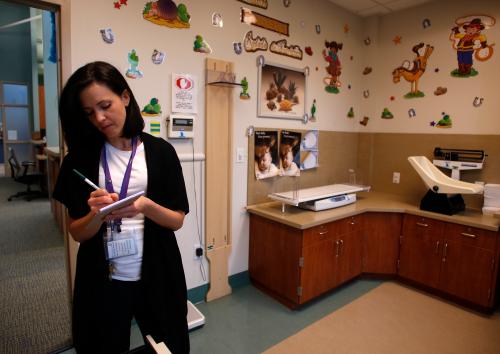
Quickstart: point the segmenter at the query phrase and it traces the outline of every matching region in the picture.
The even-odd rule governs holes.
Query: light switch
[[[240,147],[239,146],[236,150],[236,163],[244,163],[246,159],[245,152],[244,148]]]

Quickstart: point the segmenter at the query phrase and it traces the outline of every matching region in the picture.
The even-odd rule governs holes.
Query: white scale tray
[[[269,198],[276,200],[289,205],[297,206],[301,203],[314,200],[324,199],[335,196],[346,194],[350,194],[363,191],[369,191],[371,187],[367,186],[343,184],[334,184],[330,185],[311,188],[301,189],[297,191],[290,191],[278,193],[273,193],[268,195]]]

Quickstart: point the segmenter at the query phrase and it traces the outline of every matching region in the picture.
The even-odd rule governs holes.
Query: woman
[[[116,68],[106,62],[93,62],[80,68],[70,77],[61,94],[59,110],[63,132],[69,151],[64,159],[53,195],[69,209],[69,232],[80,245],[78,253],[73,302],[73,340],[77,353],[119,353],[129,350],[131,320],[134,316],[143,336],[150,334],[158,342],[164,342],[173,353],[189,353],[189,343],[187,320],[187,292],[181,257],[174,234],[183,224],[184,217],[189,211],[181,165],[173,147],[165,141],[142,132],[144,124],[138,105],[125,79]],[[146,191],[146,196],[141,197],[131,204],[115,211],[101,221],[96,214],[101,208],[138,191]],[[124,254],[114,255],[108,252],[112,244],[125,241],[131,245]],[[74,169],[81,173],[101,188],[96,190],[85,183],[79,178]]]

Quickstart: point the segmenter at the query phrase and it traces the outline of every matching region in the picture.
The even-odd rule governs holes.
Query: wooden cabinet
[[[485,309],[493,308],[498,267],[495,257],[500,251],[496,232],[470,227],[419,216],[397,213],[369,212],[301,230],[254,214],[250,214],[249,274],[253,284],[289,307],[294,308],[364,273],[387,275],[399,275],[399,277],[449,295],[455,299],[460,299]]]
[[[250,240],[249,271],[252,282],[257,286],[288,306],[293,308],[308,301],[361,274],[362,244],[362,216],[351,217],[304,230],[300,230],[254,215],[250,215]]]
[[[411,215],[405,215],[403,223],[402,238],[400,253],[400,262],[399,275],[410,280],[435,288],[439,286],[439,281],[441,261],[441,255],[443,248],[443,233],[445,224],[437,220]]]
[[[489,231],[410,215],[406,215],[403,224],[403,237],[401,246],[399,275],[403,277],[462,299],[484,307],[490,307],[493,303],[494,278],[496,266],[495,262],[496,232]]]
[[[397,262],[399,258],[399,240],[401,233],[402,219],[402,215],[399,213],[370,212],[363,215],[365,225],[363,229],[362,236],[363,254],[362,269],[363,273],[390,275],[397,275]]]

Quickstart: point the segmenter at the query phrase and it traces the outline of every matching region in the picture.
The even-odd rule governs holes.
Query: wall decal
[[[350,29],[348,24],[344,24],[343,29],[344,33],[346,34],[348,33]]]
[[[161,123],[158,121],[151,121],[149,122],[150,128],[150,134],[154,135],[159,136],[161,132]]]
[[[452,121],[448,114],[447,114],[444,112],[442,112],[442,114],[443,118],[438,121],[437,123],[433,121],[429,124],[432,126],[433,126],[440,128],[451,128],[452,126]]]
[[[240,42],[233,42],[233,49],[235,53],[235,54],[240,55],[242,52],[242,43]]]
[[[426,69],[428,57],[433,53],[434,47],[427,44],[424,52],[422,56],[419,51],[424,47],[424,43],[420,43],[412,47],[414,48],[411,50],[416,54],[416,58],[413,61],[413,65],[410,67],[404,67],[409,65],[409,61],[405,61],[402,66],[397,67],[392,74],[394,83],[399,83],[401,77],[402,77],[411,84],[411,88],[410,92],[403,96],[406,98],[414,98],[426,96],[423,92],[418,90],[418,83],[421,77],[424,73]]]
[[[315,116],[317,110],[316,103],[316,99],[313,99],[313,101],[310,112],[311,112],[311,115],[309,119],[311,122],[315,122],[317,120],[316,115]]]
[[[390,96],[390,100],[393,101],[395,100],[395,96]]]
[[[114,8],[116,9],[120,9],[122,5],[125,6],[129,5],[127,3],[128,0],[120,0],[113,3],[114,4]]]
[[[223,22],[222,15],[219,13],[213,13],[212,16],[212,24],[213,26],[222,28],[223,26]]]
[[[139,59],[135,50],[136,49],[132,49],[132,51],[128,53],[128,58],[129,68],[126,73],[126,76],[133,79],[140,78],[144,77],[143,76],[143,72],[138,69]]]
[[[398,35],[397,35],[393,38],[392,42],[393,41],[395,45],[401,44],[402,37]]]
[[[451,72],[451,76],[465,78],[478,75],[478,71],[473,66],[473,57],[479,61],[485,61],[491,58],[493,54],[493,44],[488,45],[486,36],[481,32],[485,29],[488,29],[495,25],[495,18],[485,15],[472,15],[455,19],[456,26],[452,28],[451,33],[449,38],[452,42],[452,48],[457,51],[458,68]]]
[[[352,84],[348,84],[348,89],[350,90],[352,86],[350,85]]]
[[[364,126],[366,126],[368,124],[369,118],[370,117],[365,116],[364,115],[363,120],[362,119],[359,123]]]
[[[434,95],[438,96],[441,95],[445,94],[447,92],[447,88],[445,87],[438,86],[434,92]]]
[[[268,49],[268,43],[266,38],[264,37],[256,36],[254,39],[252,31],[248,31],[245,36],[244,41],[244,45],[245,51],[250,52],[255,52],[260,50],[265,51]]]
[[[213,51],[212,50],[209,44],[205,41],[201,35],[196,35],[195,40],[193,46],[193,50],[196,52],[207,54],[209,54]]]
[[[279,166],[279,161],[277,144],[278,138],[278,131],[255,131],[254,136],[254,146],[255,171],[256,179],[263,179],[273,177],[279,175],[279,170],[277,166]]]
[[[340,92],[338,88],[341,84],[339,77],[341,74],[341,64],[340,60],[338,56],[338,52],[343,49],[343,44],[335,41],[330,41],[332,42],[325,41],[325,47],[328,48],[323,50],[323,54],[324,60],[328,61],[328,65],[325,69],[330,76],[324,78],[324,83],[328,86],[325,86],[325,90],[330,93],[334,93],[336,94]]]
[[[353,107],[350,107],[349,112],[348,110],[347,117],[350,118],[354,118],[355,116],[353,109]]]
[[[271,42],[271,44],[269,48],[270,51],[276,54],[287,56],[295,59],[302,60],[303,54],[302,49],[297,45],[287,45],[287,39],[284,39],[280,40]]]
[[[143,12],[143,18],[155,24],[172,28],[189,28],[190,26],[189,22],[191,17],[188,12],[185,4],[179,4],[178,6],[171,0],[160,0],[156,1],[151,1],[146,3]]]
[[[436,73],[437,73],[441,70],[439,68],[435,68],[434,71]]]
[[[251,25],[257,26],[271,31],[279,33],[284,35],[289,36],[289,24],[267,16],[261,14],[253,11],[247,8],[241,7],[241,22]]]
[[[162,64],[165,58],[165,54],[163,52],[159,51],[156,49],[154,49],[152,56],[152,62],[157,65]]]
[[[310,130],[306,131],[300,145],[300,169],[304,170],[318,167],[319,165],[318,161],[319,149],[319,130]]]
[[[260,65],[258,69],[258,93],[257,98],[258,104],[258,117],[288,118],[293,119],[303,119],[306,112],[305,99],[306,95],[307,73],[307,68],[300,70],[276,64],[265,63],[264,65]]]
[[[247,80],[245,76],[240,82],[242,87],[242,91],[240,93],[240,99],[249,99],[250,97],[249,93],[248,92],[248,87],[249,85]]]
[[[268,1],[266,0],[237,0],[244,3],[250,5],[261,8],[266,9],[268,8]]]
[[[370,74],[372,71],[372,67],[365,67],[362,74],[365,75]]]
[[[305,47],[304,49],[307,55],[308,54],[310,56],[314,55],[313,54],[312,48],[309,46]]]
[[[381,113],[381,118],[386,119],[390,119],[394,118],[394,115],[390,112],[388,108],[384,108],[382,114]]]
[[[283,0],[283,3],[284,7],[288,8],[291,4],[291,0]]]
[[[316,26],[315,24],[315,30],[317,34],[320,34],[321,32],[321,27],[318,23]]]
[[[475,99],[473,101],[473,106],[476,107],[480,107],[482,105],[484,98],[475,97]]]
[[[364,44],[368,46],[369,45],[371,44],[371,40],[370,37],[366,37],[364,40]]]
[[[423,20],[422,23],[423,28],[425,29],[431,26],[431,21],[427,18]]]
[[[370,94],[369,91],[370,90],[364,90],[363,92],[363,96],[366,98],[368,98]]]
[[[157,116],[162,113],[161,112],[161,107],[157,98],[152,98],[149,103],[145,106],[141,112],[143,116]]]
[[[107,28],[105,29],[100,29],[101,36],[104,42],[110,44],[114,43],[115,37],[113,33],[111,28]]]
[[[414,108],[410,108],[408,111],[408,115],[411,119],[412,118],[416,116],[416,112]]]

